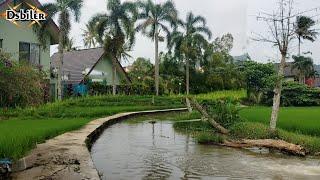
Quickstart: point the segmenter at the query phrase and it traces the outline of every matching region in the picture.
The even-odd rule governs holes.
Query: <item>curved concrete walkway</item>
[[[86,140],[89,149],[105,128],[124,119],[137,115],[151,114],[169,112],[187,111],[186,107],[178,109],[156,110],[148,111],[121,113],[92,121],[79,130],[66,133],[49,140],[42,144],[38,144],[36,148],[27,156],[19,161],[19,163],[13,168],[23,170],[13,174],[13,179],[22,179],[26,180],[43,179],[64,179],[73,180],[90,179],[94,180],[100,179],[97,171],[94,166],[88,149],[85,142]]]

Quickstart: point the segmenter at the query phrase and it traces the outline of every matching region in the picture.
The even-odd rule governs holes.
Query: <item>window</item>
[[[0,39],[0,48],[3,48],[3,39]]]
[[[39,65],[40,63],[40,46],[39,44],[31,43],[20,42],[19,45],[19,60],[20,62],[24,61],[33,65]]]

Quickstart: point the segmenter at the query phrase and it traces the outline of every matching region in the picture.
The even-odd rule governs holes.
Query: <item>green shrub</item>
[[[272,63],[265,64],[252,61],[246,61],[242,66],[242,70],[245,76],[246,82],[247,96],[246,103],[253,104],[259,104],[261,101],[261,96],[263,92],[267,89],[274,86],[273,83],[275,80],[276,74],[274,66]]]
[[[281,105],[284,106],[319,106],[320,104],[320,90],[316,88],[309,87],[306,85],[295,82],[286,82],[283,84],[283,88],[281,96]],[[270,105],[272,105],[272,101],[273,97],[274,94],[272,89],[268,89],[270,90],[265,93],[263,100],[263,104]]]
[[[238,102],[237,101],[230,98],[225,98],[227,99],[223,99],[212,101],[204,101],[204,106],[209,114],[211,116],[219,123],[223,126],[227,128],[231,126],[236,123],[241,121],[239,114]]]
[[[9,60],[11,56],[4,52],[0,48],[0,107],[17,107],[17,106],[21,107],[38,105],[44,102],[45,98],[45,83],[44,79],[45,75],[42,71],[31,66],[26,64],[19,64]]]

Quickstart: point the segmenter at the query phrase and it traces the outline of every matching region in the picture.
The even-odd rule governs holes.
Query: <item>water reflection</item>
[[[100,138],[92,148],[92,155],[95,165],[100,173],[103,174],[102,179],[187,179],[320,179],[320,168],[318,159],[306,159],[279,155],[259,154],[248,151],[243,151],[235,149],[201,145],[196,144],[190,135],[184,135],[174,132],[171,122],[147,123],[137,124],[128,124],[124,123],[115,125],[106,130]]]

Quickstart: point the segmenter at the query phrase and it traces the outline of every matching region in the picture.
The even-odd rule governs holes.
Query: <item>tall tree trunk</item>
[[[302,73],[299,77],[299,83],[304,84],[304,75]]]
[[[278,76],[274,90],[273,104],[271,117],[270,124],[270,128],[271,132],[275,132],[277,123],[280,106],[281,94],[283,77],[284,73],[284,69],[286,60],[286,55],[284,54],[282,54],[282,56],[279,69]]]
[[[116,89],[117,89],[115,81],[116,73],[116,60],[117,59],[113,58],[112,67],[112,93],[115,97],[116,93]]]
[[[159,39],[157,26],[156,25],[155,41],[155,84],[156,96],[160,95],[159,94],[159,60],[158,49],[158,45]]]
[[[301,36],[299,36],[298,39],[298,56],[302,55],[301,54]]]
[[[64,52],[63,47],[63,34],[65,34],[60,31],[59,34],[59,44],[58,51],[59,55],[58,66],[57,88],[57,94],[58,100],[62,100],[62,83],[63,63]]]
[[[189,95],[189,89],[190,77],[190,73],[189,70],[190,72],[189,65],[190,67],[189,63],[190,63],[188,59],[186,59],[186,94]]]

